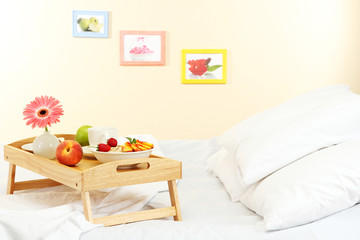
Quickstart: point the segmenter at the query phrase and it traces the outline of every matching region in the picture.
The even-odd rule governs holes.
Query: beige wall
[[[63,105],[65,113],[60,122],[50,129],[55,133],[74,133],[82,124],[99,125],[109,125],[118,127],[121,135],[140,133],[150,133],[160,139],[175,139],[206,138],[218,135],[239,121],[257,112],[311,89],[335,83],[349,84],[354,91],[360,92],[360,1],[354,0],[187,0],[176,1],[164,0],[95,0],[59,1],[37,0],[0,0],[0,44],[0,142],[7,142],[39,134],[43,131],[26,126],[22,115],[23,107],[37,96],[48,94],[58,98]],[[119,30],[166,30],[166,66],[127,67],[119,65]],[[224,85],[181,85],[181,49],[224,48],[228,49],[228,83]],[[72,12],[73,9],[110,11],[110,35],[108,39],[72,38]]]

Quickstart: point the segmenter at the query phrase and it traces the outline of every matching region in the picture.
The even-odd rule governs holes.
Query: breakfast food
[[[121,151],[124,152],[131,152],[144,151],[152,149],[154,147],[153,144],[138,140],[139,139],[132,138],[128,138],[127,136],[127,138],[129,141],[124,144],[126,145],[121,145]]]
[[[108,144],[101,143],[97,145],[99,146],[98,147],[97,150],[101,152],[109,152],[111,148]]]
[[[116,139],[112,138],[111,138],[107,140],[107,144],[103,143],[99,144],[97,150],[101,152],[136,152],[149,150],[154,148],[154,144],[146,142],[145,141],[141,141],[135,138],[126,138],[130,141],[127,142],[126,141],[124,145],[116,145],[118,144]]]
[[[70,166],[74,166],[81,161],[81,160],[83,156],[83,151],[81,146],[78,142],[71,140],[66,140],[61,143],[58,146],[56,150],[56,157],[59,163]]]
[[[116,147],[118,144],[116,139],[115,138],[111,138],[107,140],[107,145],[109,145],[111,147]]]
[[[81,146],[88,146],[89,144],[88,133],[88,129],[92,127],[92,126],[87,125],[83,125],[78,129],[76,134],[75,139]]]

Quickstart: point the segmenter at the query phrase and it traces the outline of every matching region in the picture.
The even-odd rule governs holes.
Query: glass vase
[[[48,131],[44,131],[44,133],[34,139],[32,147],[34,154],[42,156],[49,159],[54,159],[56,156],[56,149],[60,142],[57,138],[57,137],[52,134]]]

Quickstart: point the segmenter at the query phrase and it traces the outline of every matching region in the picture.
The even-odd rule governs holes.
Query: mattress
[[[278,231],[265,231],[261,217],[252,212],[239,202],[232,202],[221,181],[212,173],[207,164],[207,158],[220,149],[217,137],[209,139],[201,140],[168,140],[160,141],[161,150],[167,157],[183,161],[183,179],[178,181],[178,191],[183,221],[176,222],[169,218],[132,223],[110,227],[105,227],[88,223],[83,217],[80,199],[77,192],[71,192],[62,186],[36,190],[27,191],[10,196],[5,195],[7,176],[7,163],[1,159],[0,166],[0,239],[25,239],[40,239],[56,239],[60,237],[68,239],[181,239],[280,239],[327,239],[359,239],[360,233],[358,226],[360,219],[360,204],[309,224]],[[136,190],[140,200],[133,204],[123,201],[127,211],[170,206],[170,201],[168,193],[164,187],[160,185],[135,189],[116,189],[117,199]],[[18,167],[16,181],[41,177]],[[112,203],[107,205],[103,202],[95,206],[95,211],[108,213],[118,206]],[[4,156],[1,151],[0,156]]]

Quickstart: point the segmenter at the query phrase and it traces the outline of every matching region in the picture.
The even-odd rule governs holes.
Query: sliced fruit
[[[145,147],[141,144],[136,144],[137,147],[142,151],[144,151],[149,150],[149,149]]]
[[[133,151],[145,151],[153,148],[155,146],[152,144],[147,142],[141,141],[135,138],[132,138],[126,137],[128,140],[128,142],[125,142],[125,145],[122,145],[122,148],[123,149],[127,149],[127,151],[130,151],[128,150],[130,147],[132,150]],[[127,148],[124,148],[123,146],[127,146]]]
[[[142,144],[149,147],[150,149],[154,147],[154,145],[150,143],[146,142],[142,142]]]
[[[133,152],[133,148],[131,146],[125,145],[121,145],[121,151],[124,152]]]
[[[132,147],[134,151],[141,151],[141,149],[135,144],[131,144],[131,148]]]
[[[144,150],[148,150],[152,148],[142,143],[138,143],[137,145],[140,149]]]

